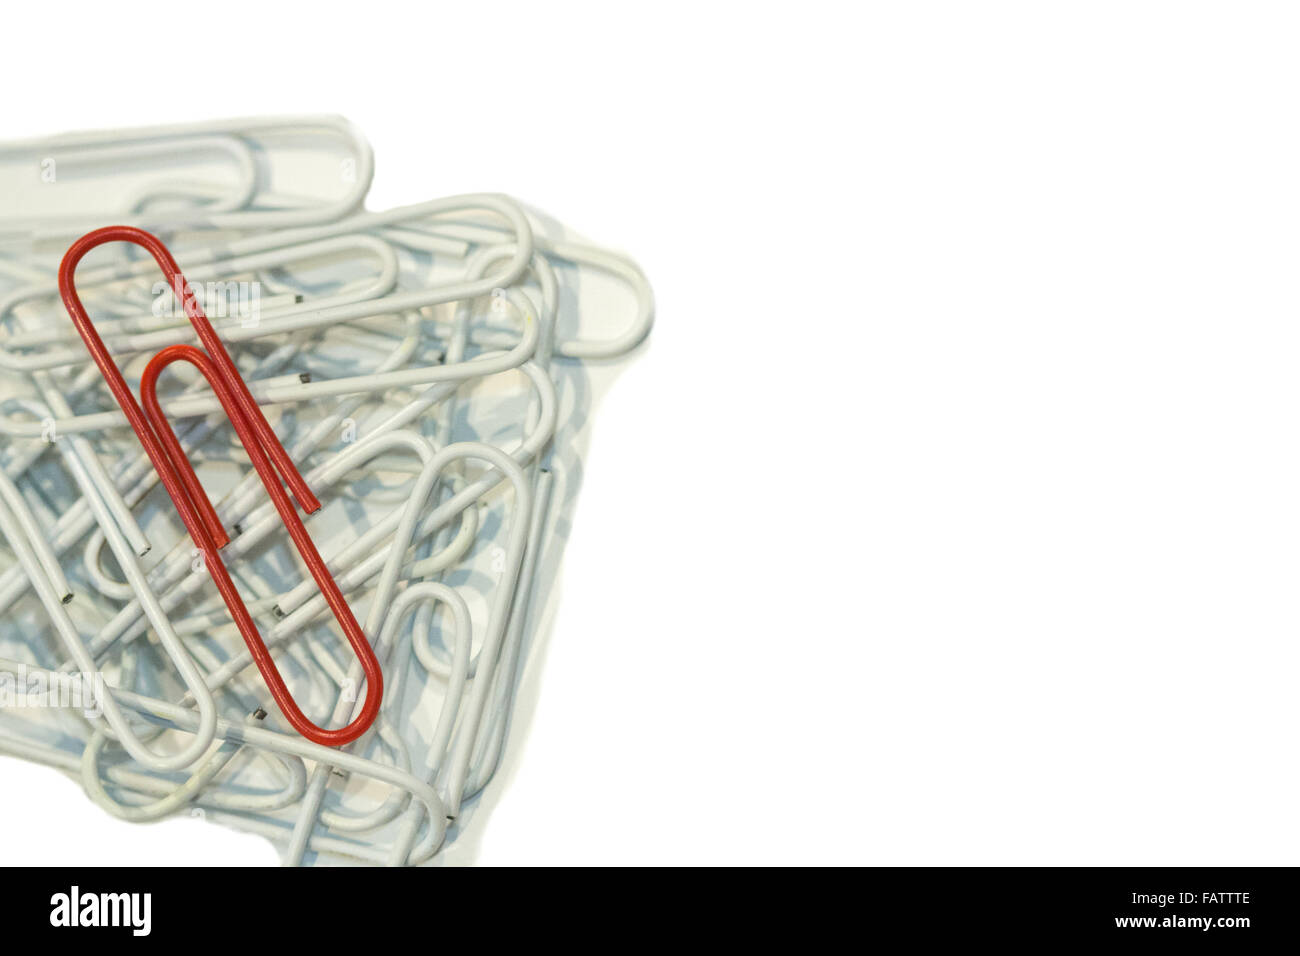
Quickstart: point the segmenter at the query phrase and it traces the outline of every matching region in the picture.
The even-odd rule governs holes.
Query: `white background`
[[[1300,26],[1288,5],[1195,3],[722,5],[386,4],[221,4],[204,16],[178,4],[16,5],[6,11],[4,137],[267,112],[340,112],[358,122],[377,150],[373,208],[469,190],[507,191],[640,260],[655,288],[659,314],[651,342],[613,386],[597,418],[536,715],[483,839],[480,863],[1294,864],[1297,859],[1297,632],[1300,627]],[[0,855],[6,863],[274,862],[269,845],[188,819],[139,828],[107,818],[61,776],[0,760]]]

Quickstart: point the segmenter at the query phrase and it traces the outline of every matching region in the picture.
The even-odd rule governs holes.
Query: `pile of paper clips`
[[[72,774],[98,806],[130,822],[198,813],[274,840],[286,863],[370,862],[402,865],[447,860],[467,832],[477,799],[501,762],[519,685],[546,626],[558,557],[570,518],[593,395],[616,363],[648,335],[654,307],[648,283],[628,258],[572,239],[557,225],[500,194],[461,195],[379,212],[363,211],[374,158],[356,127],[335,117],[283,117],[77,134],[0,146],[0,751]]]

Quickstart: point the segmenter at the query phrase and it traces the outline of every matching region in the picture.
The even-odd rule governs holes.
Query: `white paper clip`
[[[511,198],[494,194],[454,196],[375,213],[362,208],[374,166],[369,147],[351,122],[331,117],[278,117],[78,134],[0,145],[0,175],[27,175],[26,200],[0,219],[0,531],[0,751],[56,768],[79,781],[93,802],[122,819],[144,821],[201,809],[207,818],[268,837],[289,864],[339,860],[400,865],[454,857],[481,793],[503,760],[520,676],[554,610],[553,580],[577,492],[585,422],[596,393],[583,361],[624,357],[648,336],[654,304],[647,280],[631,260],[548,228]],[[286,453],[323,507],[305,525],[384,671],[382,701],[369,731],[347,746],[327,747],[301,736],[280,715],[192,540],[59,299],[57,259],[82,232],[120,223],[163,235],[190,286],[160,289],[153,259],[110,246],[87,253],[75,285],[115,365],[135,387],[149,355],[195,341],[184,302],[199,302]],[[158,385],[160,405],[229,539],[220,556],[294,696],[315,724],[337,727],[355,719],[366,697],[359,667],[207,380],[176,365]],[[53,181],[40,181],[43,159],[53,161]]]

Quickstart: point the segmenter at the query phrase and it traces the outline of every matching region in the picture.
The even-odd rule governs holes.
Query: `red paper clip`
[[[290,724],[307,739],[326,746],[340,746],[359,738],[375,720],[383,697],[382,671],[371,647],[282,486],[281,477],[308,514],[321,508],[266,420],[166,246],[152,234],[129,226],[110,226],[87,233],[68,249],[59,269],[59,286],[63,303],[109,387],[140,440],[198,549],[275,701]],[[362,665],[367,683],[366,700],[356,720],[341,729],[324,730],[310,721],[294,701],[228,573],[218,551],[230,540],[159,404],[155,390],[159,373],[174,361],[186,361],[197,367],[216,393],[288,531]],[[142,411],[80,301],[74,282],[75,267],[89,250],[112,241],[131,242],[149,251],[166,277],[207,351],[186,344],[164,348],[149,361],[141,381]]]

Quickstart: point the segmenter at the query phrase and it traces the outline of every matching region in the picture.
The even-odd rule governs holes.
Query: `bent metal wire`
[[[581,467],[579,432],[593,402],[584,362],[622,357],[646,338],[654,313],[649,285],[630,259],[561,235],[506,196],[472,193],[376,212],[361,209],[372,168],[368,145],[345,119],[276,117],[88,134],[0,147],[0,179],[35,156],[56,157],[86,196],[88,168],[118,172],[94,181],[94,214],[48,191],[0,226],[0,478],[0,594],[0,752],[53,767],[78,780],[93,803],[128,821],[192,812],[272,840],[286,864],[340,861],[406,865],[457,856],[483,790],[502,762],[517,689],[554,605],[551,589]],[[104,678],[95,710],[26,708],[4,695],[11,674],[53,683],[80,673]],[[200,306],[167,247],[199,284],[253,283],[265,291],[256,323]],[[318,170],[341,157],[357,174],[340,185],[298,176],[291,163],[302,143],[319,144]],[[161,373],[178,361],[199,373],[162,391]],[[172,312],[144,291],[160,267]],[[93,231],[59,259],[70,240],[107,217],[132,224]],[[308,537],[289,494],[310,514],[328,498]],[[187,157],[180,177],[165,161],[170,153]],[[102,244],[93,262],[73,274],[81,255]],[[296,574],[292,547],[313,576]],[[139,403],[125,382],[139,379]]]
[[[132,226],[109,226],[90,232],[73,243],[61,262],[58,281],[61,297],[90,354],[147,453],[194,542],[204,556],[206,567],[235,621],[253,659],[284,716],[300,734],[318,744],[337,747],[355,740],[369,728],[379,711],[383,685],[380,666],[368,641],[280,483],[282,477],[305,510],[312,514],[321,507],[266,420],[169,251],[155,236]],[[218,397],[298,550],[344,632],[363,669],[367,684],[365,704],[357,718],[344,727],[327,731],[309,720],[292,697],[218,552],[230,541],[194,470],[158,402],[155,385],[161,371],[175,361],[185,361],[197,367]],[[148,362],[140,387],[145,408],[143,412],[84,308],[75,288],[75,269],[87,252],[101,244],[116,241],[130,242],[145,248],[158,264],[207,351],[181,344],[166,347]]]

